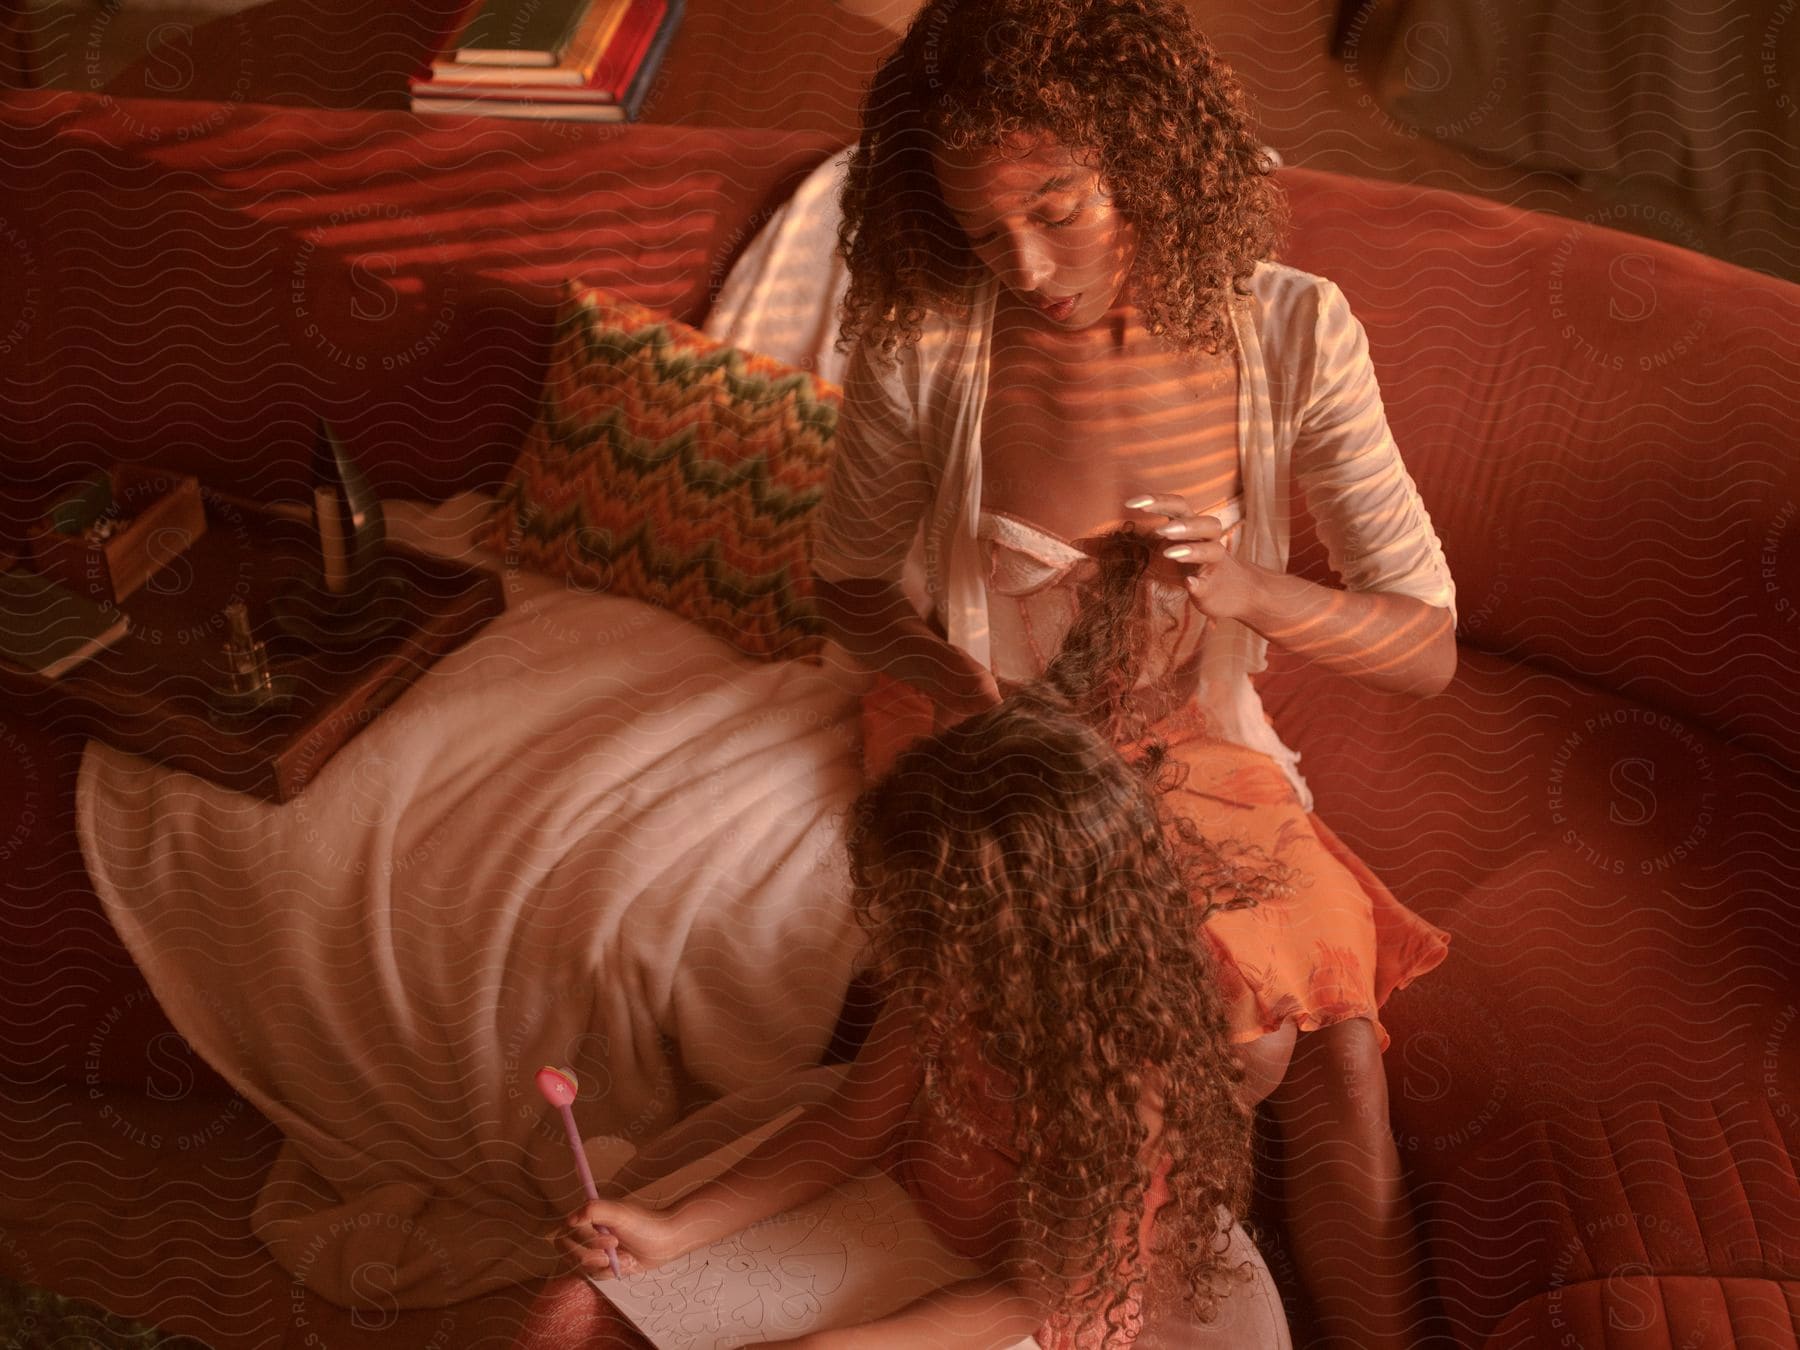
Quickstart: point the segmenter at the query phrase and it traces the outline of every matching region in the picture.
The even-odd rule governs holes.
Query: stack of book
[[[484,0],[432,61],[429,76],[411,81],[411,107],[416,113],[469,114],[532,119],[563,118],[596,121],[635,121],[680,20],[685,0]]]

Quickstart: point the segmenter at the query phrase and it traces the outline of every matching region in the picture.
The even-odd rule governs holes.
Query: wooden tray
[[[284,803],[298,794],[338,750],[442,656],[463,644],[506,606],[498,575],[390,543],[389,561],[410,587],[395,627],[348,652],[320,651],[276,630],[268,603],[279,590],[318,570],[316,536],[302,515],[204,489],[207,533],[118,606],[131,618],[132,632],[55,681],[0,666],[0,695],[48,728],[82,732],[117,747],[269,800]],[[225,605],[243,598],[278,675],[290,677],[293,701],[276,711],[236,714],[217,692],[224,684]]]

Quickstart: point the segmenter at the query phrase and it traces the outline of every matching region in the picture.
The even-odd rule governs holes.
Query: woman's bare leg
[[[1386,1083],[1375,1028],[1366,1018],[1354,1018],[1299,1036],[1287,1074],[1268,1102],[1282,1136],[1286,1160],[1284,1184],[1287,1223],[1294,1259],[1318,1315],[1323,1346],[1333,1350],[1396,1350],[1416,1344],[1424,1326],[1410,1217],[1389,1122]]]

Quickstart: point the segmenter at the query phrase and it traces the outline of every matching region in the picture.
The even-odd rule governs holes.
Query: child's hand
[[[602,1199],[588,1203],[569,1217],[563,1227],[549,1234],[561,1254],[587,1275],[599,1279],[612,1278],[608,1252],[616,1250],[621,1274],[628,1275],[660,1266],[681,1254],[673,1224],[668,1214],[631,1201]],[[611,1231],[604,1236],[597,1231],[602,1225]]]

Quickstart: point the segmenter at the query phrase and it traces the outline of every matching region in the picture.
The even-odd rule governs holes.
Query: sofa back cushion
[[[479,543],[505,554],[509,563],[564,577],[579,586],[654,603],[691,619],[751,655],[773,659],[806,656],[821,640],[807,561],[809,518],[821,495],[842,392],[813,374],[715,342],[692,328],[607,293],[572,283],[561,310],[540,412]]]
[[[536,412],[560,281],[574,275],[674,317],[696,318],[770,203],[779,201],[840,143],[834,136],[771,131],[464,119],[99,96],[49,90],[0,95],[0,129],[9,187],[0,222],[0,544],[39,517],[63,477],[112,460],[169,464],[219,486],[267,499],[304,499],[313,427],[327,417],[383,495],[433,499],[500,484]]]
[[[1800,720],[1791,717],[1791,685],[1800,654],[1800,286],[1607,226],[1604,212],[1591,222],[1534,214],[1459,194],[1291,168],[1280,175],[1295,210],[1285,261],[1338,281],[1367,331],[1390,422],[1445,548],[1457,585],[1462,641],[1563,672],[1685,717],[1800,769]],[[1299,547],[1296,564],[1321,573],[1322,553]]]

